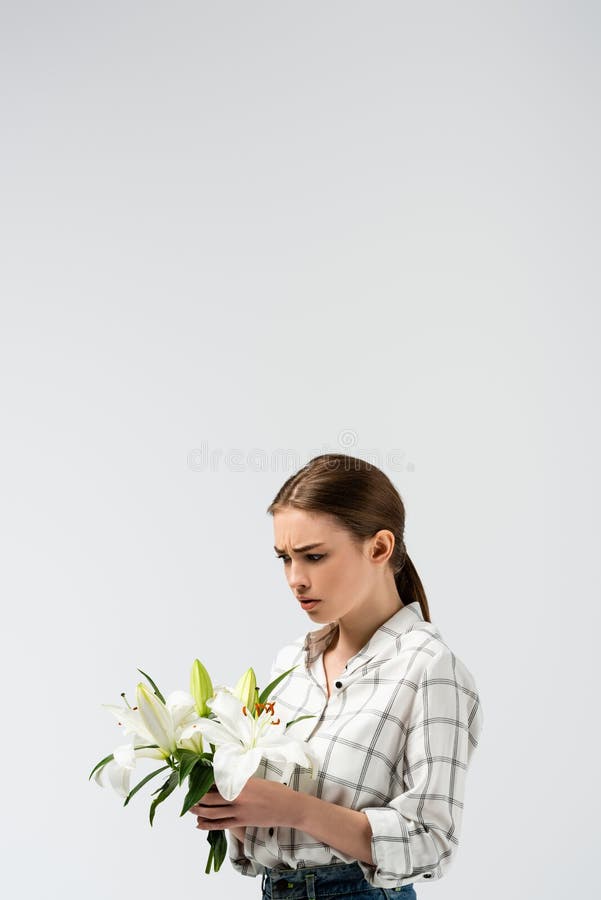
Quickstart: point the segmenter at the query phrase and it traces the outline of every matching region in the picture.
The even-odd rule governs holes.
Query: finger
[[[208,803],[204,802],[204,798],[189,809],[191,811],[198,810],[201,812],[208,809],[214,808],[219,804],[213,803]]]
[[[205,794],[203,798],[189,810],[193,812],[197,809],[201,814],[204,810],[211,809],[219,809],[217,808],[225,809],[231,807],[234,801],[227,801],[222,798],[221,795],[214,796],[207,801],[207,795]]]
[[[208,804],[198,803],[191,807],[189,811],[196,815],[202,815],[210,813],[211,810],[215,810],[220,808],[223,809],[223,805],[219,806],[216,804]]]
[[[190,812],[194,813],[198,818],[211,821],[223,818],[229,815],[228,811],[221,807],[205,807],[198,806],[190,808]]]
[[[217,791],[213,792],[208,792],[203,795],[200,799],[196,805],[203,806],[214,806],[219,804],[224,805],[229,802],[224,799]]]
[[[234,818],[224,819],[217,819],[209,820],[202,817],[197,817],[197,828],[201,830],[221,830],[231,828],[236,826],[237,822]]]
[[[209,825],[209,827],[229,827],[237,821],[233,810],[215,809],[206,809],[196,813],[197,823],[201,824],[204,823]],[[229,822],[228,826],[216,825],[216,823],[225,821]]]

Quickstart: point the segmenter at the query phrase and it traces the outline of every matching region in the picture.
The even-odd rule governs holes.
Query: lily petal
[[[166,699],[166,707],[172,718],[174,730],[177,730],[191,714],[196,718],[195,702],[191,694],[184,691],[178,690],[171,693]]]
[[[118,722],[124,726],[124,734],[137,734],[144,738],[146,743],[156,743],[153,737],[148,730],[141,717],[139,710],[133,710],[126,707],[120,707],[115,705],[105,704],[101,705],[107,709],[117,718]]]
[[[159,760],[163,761],[166,757],[166,754],[158,748],[143,748],[134,750],[136,759],[139,758],[147,758]]]
[[[210,742],[216,745],[229,744],[240,744],[239,738],[231,733],[227,728],[218,721],[205,718],[202,718],[183,729],[180,735],[180,741],[189,739],[196,734],[200,734]]]
[[[114,760],[118,766],[132,770],[135,767],[136,757],[133,745],[127,744],[116,748],[113,752]]]
[[[161,749],[170,753],[176,749],[176,744],[172,717],[169,711],[156,695],[149,690],[141,681],[137,687],[137,701],[141,717],[146,729],[153,737],[152,743],[156,743]]]
[[[278,762],[295,763],[303,767],[311,769],[312,777],[316,777],[319,762],[314,752],[310,749],[308,745],[302,742],[291,740],[277,745],[269,745],[263,742],[261,746],[263,754],[266,758]]]
[[[249,749],[231,744],[226,744],[216,748],[213,763],[215,782],[220,794],[228,801],[234,800],[242,790],[249,778],[256,772],[263,754],[261,747]]]
[[[108,763],[105,764],[105,765],[96,770],[93,777],[96,782],[100,787],[105,787],[104,782],[105,770]]]
[[[191,737],[184,739],[180,738],[177,745],[183,749],[187,749],[192,751],[195,753],[200,754],[204,751],[202,734],[198,731],[195,731]]]
[[[122,797],[126,797],[130,789],[130,777],[131,769],[120,765],[115,761],[111,761],[106,767],[106,771],[111,785],[116,792]]]
[[[248,745],[252,743],[253,731],[256,727],[256,722],[248,710],[246,716],[242,712],[243,705],[235,695],[219,689],[213,697],[207,700],[207,704],[211,710],[217,717],[224,728],[228,730],[233,737]]]

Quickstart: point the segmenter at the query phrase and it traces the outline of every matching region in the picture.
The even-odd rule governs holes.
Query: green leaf
[[[259,696],[259,701],[257,702],[263,703],[266,701],[274,687],[284,678],[298,666],[298,664],[288,670],[284,672],[270,683],[261,693]]]
[[[102,767],[112,760],[114,759],[114,755],[110,754],[95,765],[95,766],[88,777],[88,780],[90,780],[98,769]]]
[[[178,785],[178,775],[177,771],[173,771],[165,782],[158,791],[158,795],[153,801],[150,807],[149,815],[150,825],[152,826],[156,809],[158,805],[164,801],[173,791]]]
[[[199,762],[192,770],[190,774],[188,783],[189,787],[180,816],[182,816],[203,797],[214,783],[214,772],[212,767]]]
[[[224,830],[218,831],[218,837],[215,850],[216,863],[217,863],[215,871],[218,871],[222,864],[227,854],[227,838]]]
[[[138,668],[138,670],[148,681],[153,689],[153,690],[156,695],[164,704],[166,703],[165,699],[153,680],[144,672]]]
[[[205,759],[212,762],[212,753],[204,751],[202,753],[198,753],[193,750],[182,748],[176,748],[174,755],[178,761],[182,761],[187,758],[189,754],[192,754],[195,759]]]
[[[197,760],[200,755],[196,751],[184,748],[175,748],[174,755],[177,761],[183,762],[189,758],[192,757]]]
[[[140,781],[128,794],[124,801],[124,807],[128,804],[130,800],[142,787],[159,773],[171,768],[168,764],[152,772]]]
[[[301,716],[296,719],[291,721],[286,724],[286,729],[288,728],[295,723],[304,719],[317,717],[315,715],[311,714],[307,715],[305,715]]]
[[[201,762],[203,765],[210,766],[212,765],[212,760],[207,758],[211,755],[203,753],[202,755],[197,754],[192,751],[188,750],[184,751],[186,755],[181,759],[179,769],[179,785],[181,785],[185,779],[190,773],[197,763]]]
[[[211,847],[205,870],[205,874],[209,874],[211,870],[211,862],[213,866],[215,872],[219,871],[227,852],[227,841],[224,830],[210,830],[207,836],[207,840]]]

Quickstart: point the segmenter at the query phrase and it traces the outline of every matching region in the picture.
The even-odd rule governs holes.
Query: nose
[[[288,576],[288,581],[291,589],[297,594],[305,594],[308,588],[308,580],[302,566],[297,562],[291,561]]]

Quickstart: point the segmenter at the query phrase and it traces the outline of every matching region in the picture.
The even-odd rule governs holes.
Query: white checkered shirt
[[[320,762],[317,779],[311,779],[310,769],[292,763],[282,768],[263,758],[254,776],[287,783],[291,788],[367,814],[372,831],[371,850],[375,865],[357,861],[371,886],[389,888],[443,877],[458,848],[462,822],[467,770],[482,729],[483,719],[480,699],[473,675],[445,643],[436,625],[424,621],[418,601],[401,608],[378,628],[363,648],[348,661],[328,700],[322,654],[338,627],[335,621],[303,635],[278,651],[268,681],[295,665],[299,666],[278,684],[269,698],[284,723],[305,715],[315,716],[292,725],[290,732],[309,742]],[[283,826],[265,827],[247,826],[244,844],[228,832],[230,862],[239,873],[254,877],[270,869],[311,867],[356,860],[298,829]]]

